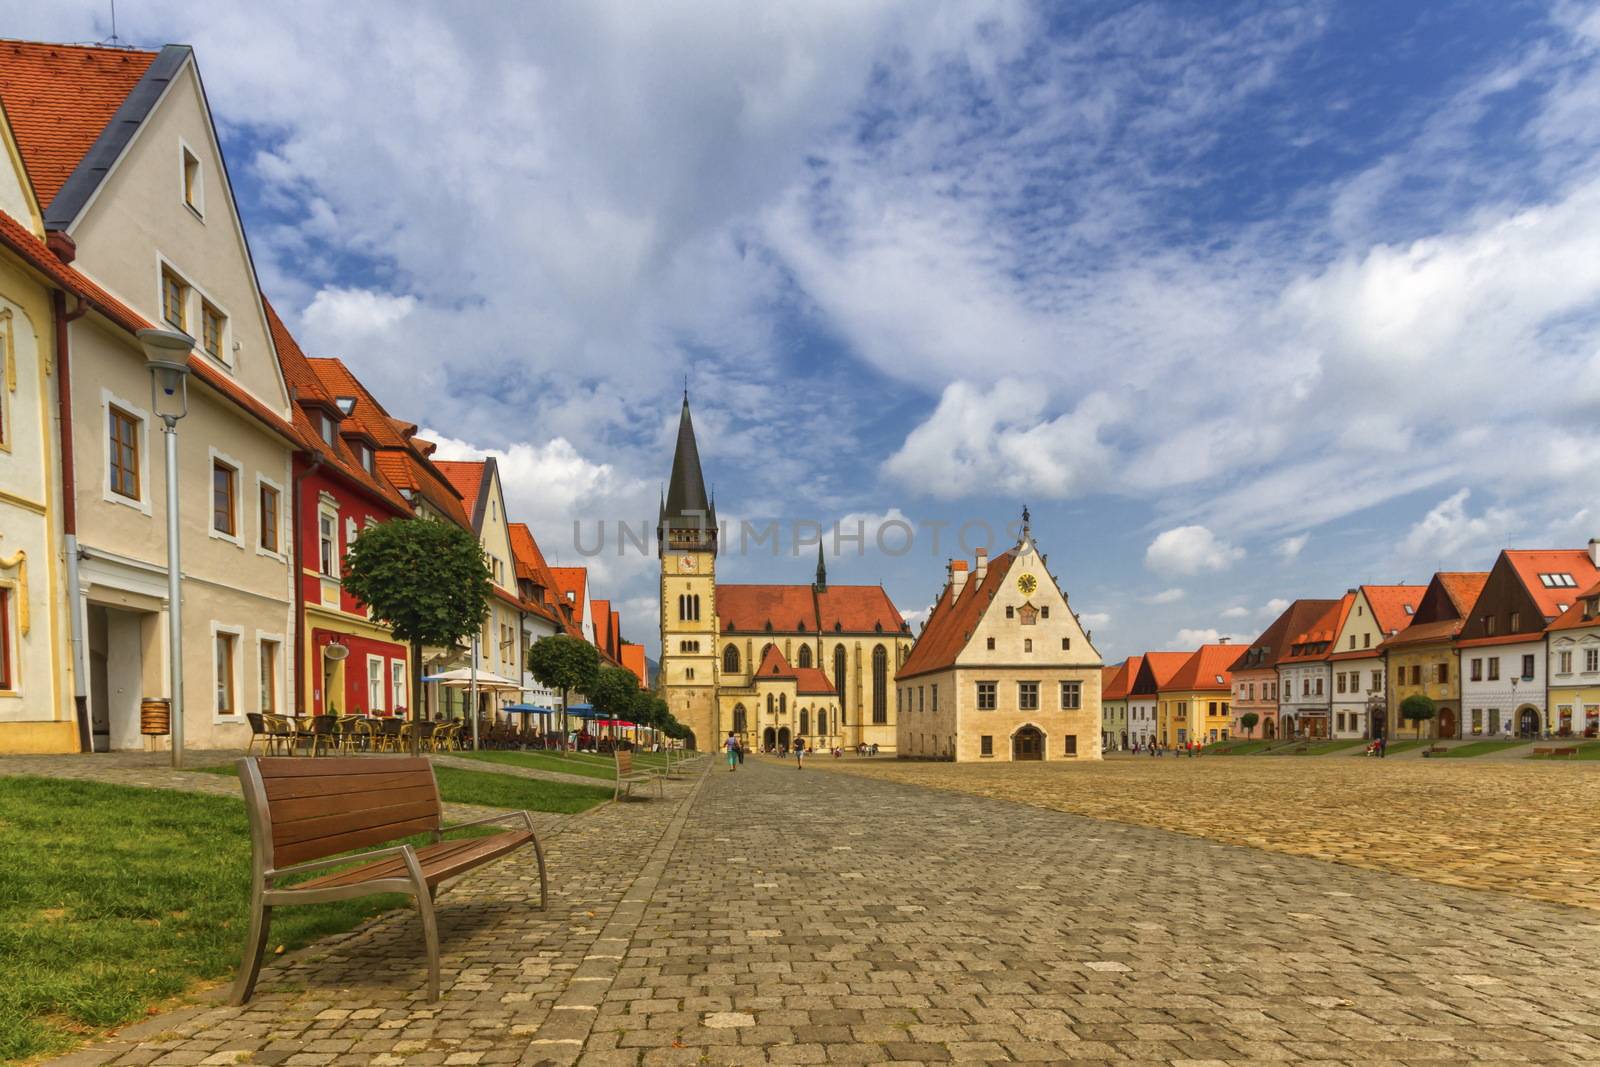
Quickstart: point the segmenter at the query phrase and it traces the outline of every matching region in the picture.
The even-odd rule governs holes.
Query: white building
[[[1355,598],[1354,592],[1345,595],[1306,631],[1291,638],[1288,654],[1278,662],[1280,737],[1322,739],[1332,736],[1332,673],[1330,657],[1335,636],[1340,633]]]
[[[1427,586],[1399,585],[1364,585],[1349,592],[1354,598],[1330,653],[1332,736],[1336,738],[1371,738],[1381,735],[1387,718],[1387,674],[1384,657],[1378,650],[1383,641],[1408,626]]]

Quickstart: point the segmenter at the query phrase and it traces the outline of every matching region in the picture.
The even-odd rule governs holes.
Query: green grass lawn
[[[1322,755],[1339,752],[1367,744],[1364,739],[1341,739],[1309,743],[1303,751],[1297,751],[1298,745],[1290,749],[1285,749],[1282,754],[1311,756]]]
[[[1424,745],[1433,743],[1427,739],[1404,739],[1390,742],[1387,747],[1387,754],[1393,754],[1420,747]]]
[[[511,809],[576,814],[612,798],[614,790],[600,786],[587,786],[529,779],[487,771],[482,772],[435,766],[434,771],[439,784],[441,799],[447,802]],[[231,764],[202,768],[207,773],[234,776],[237,769]]]
[[[1239,756],[1258,752],[1272,742],[1263,740],[1231,740],[1226,742],[1222,742],[1206,747],[1202,752],[1206,755],[1218,755]]]
[[[552,771],[610,781],[615,780],[614,761],[608,758],[603,764],[590,759],[544,751],[493,750],[475,752],[465,751],[452,754],[458,757],[496,764],[537,770]]]
[[[1483,740],[1469,743],[1451,748],[1441,753],[1436,754],[1436,758],[1470,758],[1527,744],[1525,741]]]
[[[237,966],[245,933],[250,844],[243,804],[237,799],[165,790],[37,778],[0,778],[0,1062],[27,1059],[62,1050],[104,1029],[144,1016],[150,1006],[185,993],[198,983],[230,977]],[[408,899],[388,895],[275,911],[270,944],[292,949],[358,925]]]
[[[1530,755],[1524,758],[1534,760],[1564,762],[1570,760],[1600,760],[1600,741],[1567,738],[1536,742],[1536,747],[1577,748],[1577,754],[1570,756]]]

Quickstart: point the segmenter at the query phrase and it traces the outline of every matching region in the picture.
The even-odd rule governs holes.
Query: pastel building
[[[1278,667],[1288,654],[1295,637],[1310,630],[1314,624],[1337,604],[1335,600],[1299,599],[1290,604],[1250,645],[1242,650],[1231,666],[1233,728],[1235,735],[1273,740],[1279,737],[1280,700],[1284,698]],[[1256,723],[1247,729],[1241,720],[1243,716],[1250,713],[1256,714]]]
[[[1382,648],[1383,642],[1409,626],[1426,586],[1409,585],[1364,585],[1350,592],[1354,600],[1334,641],[1329,659],[1332,676],[1331,692],[1332,736],[1336,738],[1375,738],[1384,735],[1387,720],[1387,675]]]
[[[1388,737],[1400,737],[1414,732],[1429,734],[1436,738],[1458,737],[1460,701],[1459,653],[1454,641],[1487,580],[1488,572],[1439,572],[1434,575],[1418,603],[1410,625],[1384,640],[1381,647],[1389,674]],[[1418,727],[1404,722],[1400,715],[1400,705],[1412,694],[1425,694],[1436,703],[1436,716],[1431,724]]]
[[[1286,654],[1278,660],[1279,694],[1278,725],[1283,738],[1325,739],[1331,736],[1331,713],[1332,679],[1330,656],[1334,638],[1341,630],[1354,601],[1354,594],[1347,593],[1305,629],[1291,638]]]
[[[1549,682],[1548,701],[1550,733],[1558,737],[1600,737],[1600,581],[1587,587],[1546,630],[1546,660]]]
[[[1228,739],[1231,726],[1231,665],[1237,657],[1237,647],[1227,643],[1204,644],[1185,658],[1183,662],[1158,689],[1158,734],[1164,744],[1182,746],[1191,743],[1208,744]]]

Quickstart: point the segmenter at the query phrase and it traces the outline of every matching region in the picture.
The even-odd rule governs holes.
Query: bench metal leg
[[[540,883],[540,911],[548,911],[548,890],[545,854],[541,843],[536,834],[532,841],[535,851]]]
[[[251,996],[258,978],[263,954],[270,929],[271,906],[262,905],[260,894],[258,890],[252,894],[251,908],[252,918],[243,956],[231,997],[231,1003],[236,1006],[244,1004]]]
[[[429,1001],[441,1000],[440,985],[440,966],[438,933],[433,903],[434,890],[427,885],[419,863],[413,851],[407,848],[404,859],[415,886],[415,900],[422,923],[429,970]]]

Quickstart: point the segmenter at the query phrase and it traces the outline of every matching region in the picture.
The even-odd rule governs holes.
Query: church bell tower
[[[715,602],[715,568],[718,528],[714,503],[706,494],[688,400],[685,390],[669,484],[661,500],[657,529],[658,551],[661,563],[661,648],[660,667],[661,691],[674,718],[694,732],[694,744],[702,751],[714,750],[724,734],[717,719],[717,620]]]

